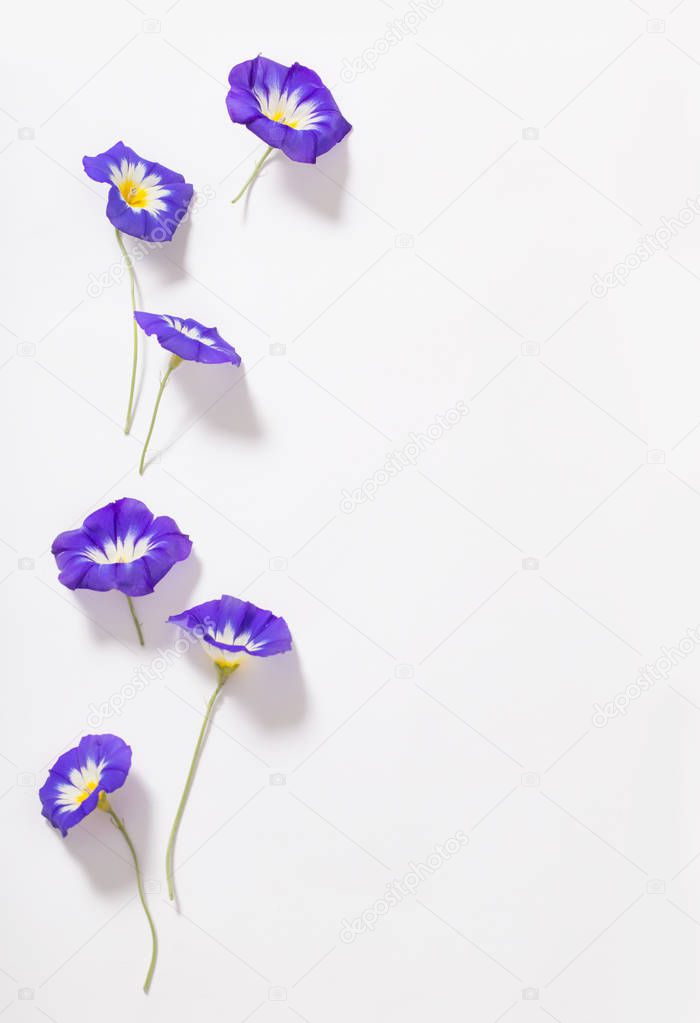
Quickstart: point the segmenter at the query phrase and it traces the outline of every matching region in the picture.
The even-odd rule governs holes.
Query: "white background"
[[[237,5],[191,0],[11,4],[4,12],[0,148],[3,238],[0,390],[4,443],[0,560],[5,631],[0,778],[3,892],[0,1003],[4,1023],[204,1018],[259,1023],[466,1019],[481,1023],[696,1020],[700,929],[700,654],[687,632],[700,626],[700,226],[697,214],[603,298],[590,289],[700,193],[700,13],[696,1],[445,1],[439,9],[368,0],[340,9],[320,0]],[[96,730],[116,731],[134,747],[134,771],[114,800],[141,852],[162,947],[150,998],[139,991],[150,950],[125,846],[99,813],[62,839],[42,821],[37,793],[54,758],[95,727],[94,708],[112,700],[177,637],[166,615],[225,592],[245,597],[288,618],[296,649],[235,675],[219,707],[177,845],[179,913],[165,899],[163,848],[214,674],[198,649],[184,655]],[[128,282],[110,282],[119,254],[104,212],[107,190],[84,177],[80,161],[119,140],[184,174],[208,200],[171,242],[138,263],[142,307],[215,324],[242,354],[243,368],[182,366],[167,388],[147,476],[134,471],[165,355],[149,338],[134,436],[122,436],[131,335]],[[50,541],[104,502],[138,496],[193,536],[194,554],[139,603],[148,645],[139,650],[121,594],[71,593],[58,585]],[[316,167],[271,160],[244,204],[228,205],[264,147],[224,110],[229,67],[260,52],[286,64],[298,59],[320,72],[355,131]],[[460,830],[470,841],[357,940],[343,943],[340,930]],[[376,472],[461,400],[470,410],[389,481]],[[686,654],[646,692],[633,689],[639,670],[685,639]],[[626,713],[594,725],[594,707],[632,694]],[[372,500],[341,508],[342,495],[377,483]],[[389,22],[414,33],[388,47]]]

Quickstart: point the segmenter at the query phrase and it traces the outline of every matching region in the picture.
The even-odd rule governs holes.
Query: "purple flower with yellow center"
[[[181,532],[173,519],[166,516],[155,517],[145,504],[133,498],[122,498],[99,509],[86,518],[81,528],[61,533],[54,541],[51,548],[59,569],[59,581],[70,589],[89,589],[99,591],[118,590],[125,594],[141,646],[145,641],[131,598],[152,593],[157,584],[177,562],[185,560],[191,552],[192,543],[189,537]]]
[[[166,869],[169,897],[174,899],[173,856],[176,837],[202,750],[209,723],[216,700],[230,675],[249,657],[266,657],[291,651],[292,641],[289,629],[284,619],[253,604],[224,594],[220,599],[209,601],[169,617],[168,621],[179,625],[197,637],[208,656],[212,659],[217,671],[217,685],[208,703],[180,801],[171,831],[166,852]]]
[[[113,735],[87,735],[81,739],[79,745],[60,756],[50,771],[46,782],[39,792],[43,814],[55,828],[59,829],[63,836],[86,816],[98,807],[98,802],[106,800],[106,794],[114,791],[123,785],[130,769],[132,757],[131,748],[121,739]]]
[[[108,794],[122,787],[131,768],[132,750],[120,737],[110,734],[84,736],[76,747],[61,755],[50,770],[46,781],[39,792],[43,816],[66,837],[68,831],[96,809],[106,812],[114,825],[124,837],[133,860],[139,897],[148,921],[152,946],[151,958],[144,985],[145,993],[149,990],[157,958],[157,938],[154,924],[146,902],[141,871],[135,848],[122,819],[117,815],[108,799]]]
[[[229,76],[230,88],[225,101],[231,120],[244,125],[267,144],[268,148],[256,165],[252,174],[233,202],[240,199],[258,175],[270,154],[277,148],[295,162],[313,163],[343,139],[353,127],[342,115],[331,93],[314,71],[297,63],[288,67],[261,56],[233,66]]]
[[[135,292],[136,288],[133,264],[124,244],[122,233],[150,242],[160,243],[170,241],[187,212],[193,193],[193,186],[186,182],[183,175],[156,162],[145,160],[120,141],[108,150],[94,157],[83,156],[84,170],[91,179],[110,185],[106,213],[116,232],[117,241],[130,276],[132,309],[136,306]],[[138,342],[136,326],[134,323],[131,381],[124,432],[129,433],[132,424],[136,374],[138,359]]]
[[[183,175],[156,162],[144,159],[120,140],[108,150],[93,157],[83,156],[83,166],[86,174],[93,180],[110,185],[106,213],[109,220],[118,231],[150,242],[165,242],[171,239],[186,213],[193,194],[193,186],[186,182]]]
[[[241,358],[233,347],[221,337],[216,328],[209,328],[193,319],[135,311],[134,316],[136,322],[147,335],[154,335],[161,346],[172,354],[167,368],[161,380],[149,428],[142,452],[139,469],[141,476],[145,470],[145,460],[163,393],[171,373],[184,361],[192,361],[207,364],[216,364],[227,363],[237,366],[241,364]]]

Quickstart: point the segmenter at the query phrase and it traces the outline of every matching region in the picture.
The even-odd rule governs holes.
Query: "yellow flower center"
[[[279,109],[271,115],[271,119],[276,122],[280,122],[292,128],[296,129],[298,122],[295,120],[286,120],[285,112]]]
[[[241,658],[230,660],[222,657],[214,660],[214,664],[219,668],[232,673],[241,663]],[[228,656],[231,657],[230,653]]]
[[[80,804],[87,799],[89,795],[93,792],[97,785],[97,781],[90,781],[86,782],[84,790],[76,796],[76,803]]]
[[[121,196],[127,204],[134,208],[143,208],[147,206],[148,202],[148,193],[141,183],[137,183],[131,178],[125,177],[118,185]]]

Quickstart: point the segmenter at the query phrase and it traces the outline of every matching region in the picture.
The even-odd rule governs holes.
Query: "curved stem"
[[[142,452],[139,468],[139,474],[143,475],[145,471],[145,459],[154,428],[160,404],[166,384],[170,375],[182,360],[180,357],[173,355],[169,363],[167,370],[161,380],[149,428]]]
[[[129,397],[124,429],[124,434],[129,434],[132,423],[133,407],[138,357],[138,329],[136,321],[132,315],[133,329],[133,343],[132,366]],[[132,305],[132,314],[135,312],[136,301],[135,292],[136,285],[133,264],[124,244],[120,231],[115,228],[117,241],[130,276],[131,301]]]
[[[187,776],[184,788],[176,813],[170,834],[166,851],[166,874],[169,898],[173,900],[175,896],[173,862],[174,846],[178,830],[193,781],[197,765],[201,754],[214,705],[227,679],[235,668],[231,667],[224,667],[217,665],[218,675],[217,686],[208,703]]]
[[[258,176],[265,162],[275,148],[270,145],[258,162],[257,162],[253,171],[236,197],[231,201],[231,205],[237,203],[243,196]]]
[[[144,647],[144,638],[142,628],[137,616],[136,613],[132,598],[127,594],[126,597],[131,615],[136,628],[140,645]]]
[[[117,815],[105,799],[105,808],[113,822],[125,839],[131,853],[136,874],[139,898],[147,918],[152,940],[152,954],[148,970],[143,987],[144,992],[148,993],[156,964],[158,948],[157,936],[154,923],[146,902],[140,866],[135,848],[122,820]]]

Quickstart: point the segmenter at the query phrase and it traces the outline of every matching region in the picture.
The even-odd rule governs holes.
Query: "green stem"
[[[231,205],[237,203],[243,196],[255,180],[262,169],[264,164],[275,148],[270,145],[256,164],[252,173],[236,197],[231,201]]]
[[[110,816],[113,822],[123,836],[128,846],[132,856],[137,880],[138,894],[147,919],[151,934],[152,942],[152,954],[148,970],[143,987],[144,992],[148,993],[151,983],[157,959],[158,945],[155,926],[146,902],[140,866],[135,848],[122,820],[117,815],[105,798],[103,807]]]
[[[165,387],[170,375],[182,360],[179,356],[172,355],[167,369],[161,380],[150,424],[142,452],[139,468],[139,474],[143,475],[145,471],[145,459],[154,428],[158,411]]]
[[[142,628],[137,616],[136,613],[132,598],[127,594],[126,597],[131,615],[136,628],[140,645],[144,647],[144,638]]]
[[[173,900],[175,896],[173,862],[174,846],[177,834],[202,750],[214,706],[217,699],[228,677],[236,669],[232,667],[225,667],[217,665],[218,677],[217,686],[208,703],[187,776],[184,788],[176,813],[170,834],[166,851],[166,874],[169,898]]]
[[[138,329],[136,321],[132,314],[133,330],[133,345],[132,366],[130,386],[128,405],[124,428],[124,433],[128,435],[131,429],[138,357]],[[123,241],[120,231],[115,228],[117,241],[130,276],[130,281],[132,313],[136,310],[136,298],[135,291],[136,287],[135,276],[132,262]]]

